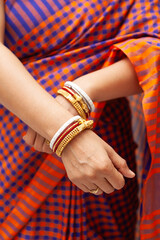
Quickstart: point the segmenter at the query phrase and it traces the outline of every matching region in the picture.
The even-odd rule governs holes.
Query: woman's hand
[[[121,189],[125,184],[124,177],[133,178],[135,175],[128,167],[125,160],[118,155],[112,148],[92,131],[90,130],[85,130],[73,139],[67,146],[64,150],[62,154],[62,160],[64,164],[68,177],[75,185],[85,192],[89,192],[89,190],[95,189],[99,187],[98,195],[103,192],[107,193],[111,193],[116,189]],[[36,149],[35,150],[52,154],[52,151],[46,143],[44,138],[42,137],[30,128],[29,128],[26,135],[24,137],[25,142]]]
[[[53,153],[49,146],[48,144],[47,146],[46,139],[34,131],[33,129],[29,128],[28,129],[26,134],[23,138],[23,139],[27,144],[31,146],[36,150],[40,152],[44,152],[49,154]]]
[[[110,193],[114,191],[114,189],[120,189],[124,186],[125,182],[124,177],[133,178],[135,175],[128,167],[125,160],[120,157],[112,148],[92,131],[90,130],[85,130],[73,139],[67,146],[64,150],[62,154],[62,160],[66,169],[69,179],[77,186],[85,192],[89,192],[89,190],[96,189],[98,186],[100,190],[96,194],[100,194],[103,192]],[[25,142],[34,148],[35,150],[51,154],[53,152],[46,143],[44,138],[38,134],[29,127],[27,133],[24,137]],[[60,96],[55,99],[69,111],[72,112],[73,116],[77,114],[75,110],[71,104],[66,101],[63,97]]]
[[[124,177],[133,178],[135,175],[128,167],[125,160],[120,157],[112,148],[92,131],[90,130],[85,130],[73,139],[67,146],[64,150],[62,154],[62,159],[69,178],[73,183],[85,192],[89,192],[89,190],[95,189],[99,187],[98,195],[103,192],[107,193],[111,193],[116,189],[121,189],[125,184]]]

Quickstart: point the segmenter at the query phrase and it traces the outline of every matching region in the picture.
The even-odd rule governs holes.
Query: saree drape
[[[127,56],[132,62],[145,93],[143,104],[148,134],[148,141],[150,146],[152,157],[146,165],[145,172],[146,176],[143,189],[142,208],[141,239],[159,239],[160,233],[158,229],[159,217],[159,191],[156,191],[159,183],[158,164],[158,106],[159,102],[158,91],[160,40],[159,42],[160,21],[159,16],[160,7],[158,0],[149,1],[131,0],[121,1],[83,0],[79,1],[63,0],[59,1],[49,0],[9,0],[5,1],[6,23],[5,44],[22,62],[38,83],[55,98],[56,92],[67,80],[71,81],[82,75],[109,65]],[[68,180],[61,160],[54,155],[43,154],[38,152],[26,145],[22,138],[27,126],[9,111],[0,105],[0,210],[0,239],[41,239],[64,240],[78,239],[87,240],[94,239],[99,240],[106,239],[127,240],[134,239],[134,231],[136,219],[136,211],[138,203],[136,178],[132,180],[126,180],[126,186],[120,191],[116,191],[110,195],[95,196],[81,191]],[[136,171],[134,151],[136,146],[132,136],[130,111],[128,101],[124,98],[97,104],[96,109],[92,116],[96,123],[94,131],[112,146],[119,154],[125,158],[132,169]]]

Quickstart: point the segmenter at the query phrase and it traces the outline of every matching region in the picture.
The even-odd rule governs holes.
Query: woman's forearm
[[[128,96],[140,93],[142,92],[142,90],[138,82],[137,76],[132,64],[131,63],[127,58],[125,58],[115,63],[110,66],[88,74],[81,77],[75,80],[75,83],[81,87],[91,98],[94,101],[100,102],[117,98],[122,97]]]
[[[80,86],[90,97],[93,101],[105,101],[117,98],[141,93],[143,91],[142,90],[138,82],[137,76],[133,67],[129,60],[126,58],[110,66],[91,73],[83,76],[74,80],[73,82]],[[64,98],[62,96],[58,95],[56,99],[62,105],[70,112],[74,115],[78,114],[77,113],[73,106]]]
[[[24,67],[20,61],[1,43],[0,44],[0,102],[8,109],[16,115],[28,125],[33,129],[44,137],[50,140],[59,127],[71,117],[73,115],[63,108],[57,101],[53,99],[51,95],[44,90],[33,78]]]

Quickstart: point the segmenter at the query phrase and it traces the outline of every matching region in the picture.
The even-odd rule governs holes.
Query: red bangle
[[[63,140],[66,135],[68,135],[69,132],[73,130],[73,129],[79,125],[79,123],[77,122],[75,122],[71,124],[67,127],[68,128],[64,130],[60,135],[53,146],[53,152],[57,152],[56,151],[58,147],[58,146],[62,140]]]
[[[62,87],[62,89],[66,91],[72,95],[74,97],[75,92],[74,92],[70,89],[67,87]]]
[[[54,146],[59,138],[59,137],[65,133],[66,129],[64,129],[54,143],[52,148],[53,150]],[[68,128],[72,126],[75,122],[72,123],[67,126],[67,128]]]

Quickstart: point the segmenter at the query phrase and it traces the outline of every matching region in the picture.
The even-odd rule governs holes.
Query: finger
[[[135,177],[135,173],[129,169],[129,168],[125,160],[121,157],[108,145],[107,144],[106,148],[108,155],[110,158],[112,162],[119,172],[123,174],[122,175],[126,177],[131,178]]]
[[[76,186],[84,192],[87,192],[85,193],[89,192],[88,188],[83,184],[78,184],[80,183],[76,184],[74,183]]]
[[[102,178],[95,183],[101,190],[101,191],[106,193],[109,194],[113,192],[114,192],[115,189],[113,187],[108,181],[107,179],[103,178]]]
[[[36,134],[36,136],[35,141],[33,147],[36,149],[34,150],[41,151],[42,153],[43,149],[44,138],[38,134]]]
[[[118,190],[124,187],[125,183],[124,177],[123,176],[115,167],[112,163],[111,160],[108,159],[107,161],[108,163],[106,168],[106,172],[104,172],[104,178],[107,179],[107,180],[111,185],[113,188]]]
[[[23,140],[29,145],[33,146],[36,138],[36,133],[33,129],[29,128],[28,129],[26,135],[23,136]]]
[[[49,154],[52,154],[53,152],[50,148],[48,144],[47,145],[45,138],[44,140],[42,148],[42,151]]]
[[[94,194],[96,195],[99,195],[103,193],[103,192],[99,186],[93,183],[87,182],[86,181],[84,185],[88,190],[88,192],[92,193],[92,190],[96,190],[98,187],[98,191]]]

